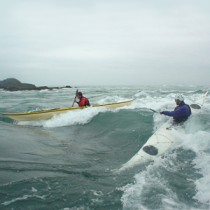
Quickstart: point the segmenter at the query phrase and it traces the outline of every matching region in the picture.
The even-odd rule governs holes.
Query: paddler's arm
[[[174,111],[170,112],[171,111],[163,111],[159,113],[167,116],[171,116],[174,117],[175,113],[174,115]]]
[[[162,114],[163,114],[167,116],[174,117],[179,117],[187,115],[186,114],[186,110],[184,107],[177,110],[173,111],[163,111],[159,113]]]

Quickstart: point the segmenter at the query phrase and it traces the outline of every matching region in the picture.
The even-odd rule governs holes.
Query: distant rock
[[[9,91],[14,91],[31,90],[47,90],[58,89],[67,88],[71,88],[71,86],[59,87],[54,87],[40,86],[38,87],[32,84],[26,83],[22,83],[18,80],[14,78],[9,78],[7,79],[6,79],[2,81],[0,81],[0,89],[3,89]]]

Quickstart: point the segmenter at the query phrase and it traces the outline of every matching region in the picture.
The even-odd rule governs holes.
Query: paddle
[[[74,102],[73,100],[72,108],[74,106],[75,100],[77,96],[78,92],[78,90],[77,88],[75,95]]]
[[[161,113],[157,111],[150,108],[150,110],[156,113]]]

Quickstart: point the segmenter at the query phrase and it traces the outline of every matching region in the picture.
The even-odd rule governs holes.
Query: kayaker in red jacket
[[[76,97],[74,101],[81,107],[86,106],[90,106],[90,104],[88,98],[84,97],[82,93],[83,92],[78,92],[77,95],[77,99],[78,97],[79,101],[76,100]]]

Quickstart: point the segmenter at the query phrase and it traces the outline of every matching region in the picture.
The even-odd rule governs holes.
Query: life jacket
[[[89,100],[85,97],[81,97],[81,98],[78,104],[80,107],[85,106],[90,106]]]
[[[181,109],[186,108],[184,112],[183,110],[183,116],[180,117],[176,116],[173,117],[175,122],[179,123],[182,122],[186,121],[191,114],[191,109],[189,105],[184,103],[183,101],[180,105],[175,108],[175,111],[179,109]]]

